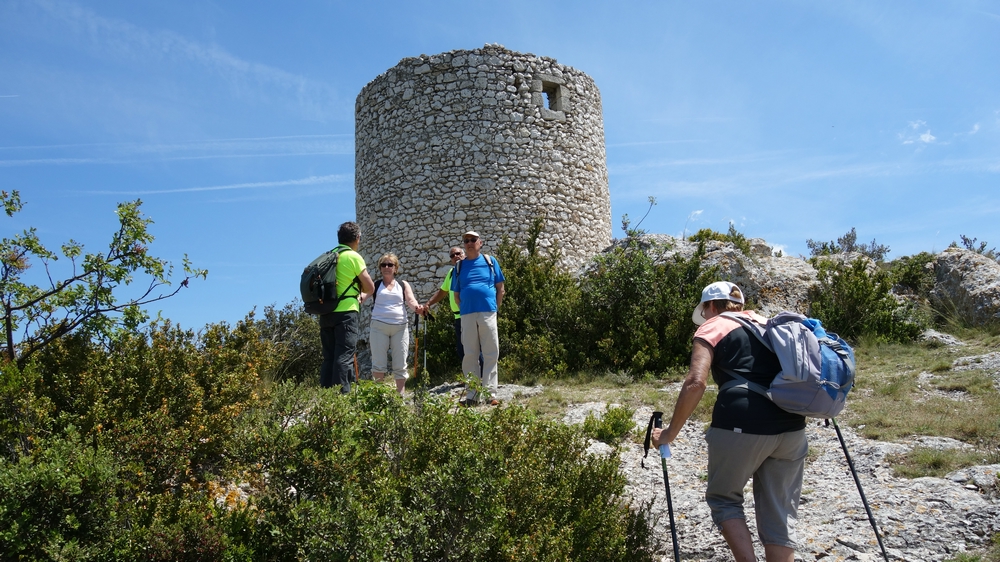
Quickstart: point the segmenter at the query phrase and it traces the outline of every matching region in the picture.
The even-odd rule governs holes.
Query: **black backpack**
[[[337,265],[340,252],[348,248],[338,247],[321,255],[307,265],[303,271],[300,282],[300,290],[305,312],[310,314],[321,315],[330,313],[334,311],[348,290],[355,284],[356,280],[352,281],[338,296],[337,287]]]

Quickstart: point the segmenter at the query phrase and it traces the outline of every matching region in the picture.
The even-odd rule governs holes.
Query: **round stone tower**
[[[421,301],[434,293],[449,265],[447,248],[460,244],[461,233],[474,229],[484,237],[484,252],[493,253],[504,235],[522,243],[533,220],[540,216],[545,222],[539,245],[544,251],[558,244],[566,266],[576,268],[611,243],[610,204],[600,94],[593,80],[581,71],[557,63],[554,59],[510,51],[496,44],[480,48],[404,59],[364,87],[356,100],[356,215],[362,230],[361,252],[370,265],[384,252],[395,252],[403,264],[401,276],[410,281]]]

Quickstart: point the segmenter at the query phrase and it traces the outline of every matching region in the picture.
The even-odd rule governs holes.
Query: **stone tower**
[[[546,221],[539,245],[544,250],[558,243],[566,266],[576,268],[611,243],[610,203],[600,93],[591,77],[549,58],[514,52],[495,44],[480,48],[405,59],[366,85],[356,99],[356,214],[363,233],[361,252],[370,265],[384,252],[396,252],[402,263],[401,276],[411,282],[420,301],[434,293],[449,265],[447,248],[459,244],[462,232],[477,230],[484,238],[484,252],[493,253],[504,234],[522,243],[535,216]]]

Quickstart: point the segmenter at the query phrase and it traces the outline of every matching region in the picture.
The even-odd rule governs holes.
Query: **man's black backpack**
[[[347,248],[339,247],[321,255],[311,262],[303,271],[300,282],[300,290],[305,312],[311,314],[320,315],[333,312],[346,293],[355,283],[350,283],[339,295],[337,289],[337,265],[340,252]]]

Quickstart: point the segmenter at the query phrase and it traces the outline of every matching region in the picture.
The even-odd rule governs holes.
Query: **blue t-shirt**
[[[461,262],[460,267],[456,267],[458,275],[452,275],[452,285],[451,290],[459,293],[460,301],[460,314],[467,314],[479,312],[497,312],[495,284],[505,281],[500,265],[496,258],[491,256],[493,264],[492,271],[483,254],[479,256],[474,259],[466,259]]]

